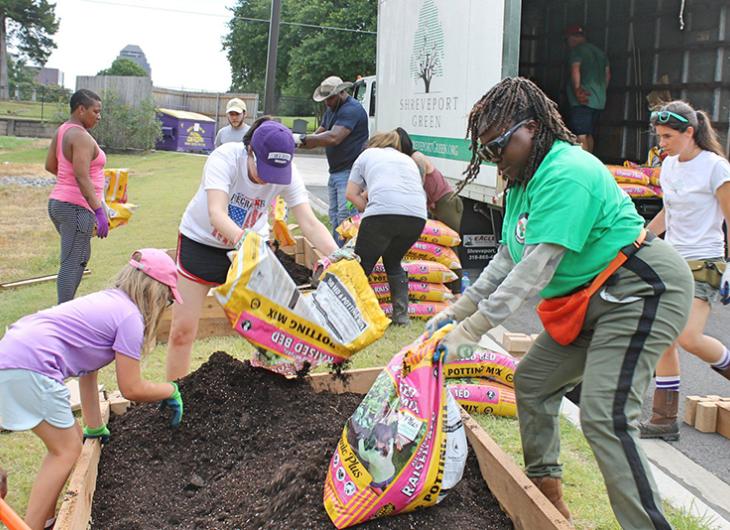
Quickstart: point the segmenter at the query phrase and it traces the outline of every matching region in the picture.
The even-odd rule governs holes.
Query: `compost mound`
[[[197,529],[334,529],[323,507],[323,487],[328,463],[345,422],[363,398],[354,394],[316,394],[305,381],[286,379],[232,358],[223,352],[215,352],[200,369],[179,382],[185,406],[182,427],[173,431],[155,404],[140,405],[111,421],[112,439],[102,452],[92,514],[93,528],[107,530]],[[481,479],[474,454],[469,457],[463,480],[439,506],[406,514],[374,520],[357,527],[365,529],[503,529],[512,527]]]

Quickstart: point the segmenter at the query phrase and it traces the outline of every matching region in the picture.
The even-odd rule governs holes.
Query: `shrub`
[[[115,92],[107,91],[102,94],[102,115],[100,123],[90,132],[100,145],[106,148],[114,150],[146,150],[154,148],[156,142],[161,136],[161,123],[156,117],[155,106],[152,98],[139,102],[137,106],[129,106],[123,103]]]

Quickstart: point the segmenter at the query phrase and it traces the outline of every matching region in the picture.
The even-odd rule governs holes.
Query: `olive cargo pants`
[[[515,383],[519,421],[527,476],[533,477],[548,476],[560,477],[562,470],[558,461],[560,449],[559,428],[559,409],[563,395],[581,381],[580,416],[582,429],[601,469],[614,513],[623,529],[672,528],[663,516],[660,500],[645,456],[638,443],[638,423],[643,399],[659,357],[676,338],[686,323],[693,295],[692,277],[686,262],[665,242],[657,238],[645,243],[606,283],[591,299],[583,328],[578,338],[568,346],[560,346],[544,331],[517,367]]]

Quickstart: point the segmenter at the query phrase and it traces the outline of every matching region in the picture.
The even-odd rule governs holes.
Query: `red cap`
[[[175,300],[179,305],[184,302],[177,289],[177,273],[175,263],[170,256],[162,250],[150,248],[136,250],[129,261],[129,264],[149,276],[169,287]],[[141,254],[139,260],[135,260],[134,257],[137,253]]]
[[[578,24],[572,24],[574,25],[570,25],[565,28],[564,33],[566,36],[577,35],[583,35],[584,31],[582,26]]]

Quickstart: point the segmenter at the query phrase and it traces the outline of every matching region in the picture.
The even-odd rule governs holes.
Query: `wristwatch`
[[[300,139],[300,143],[302,146],[306,146],[306,134],[301,134]]]

